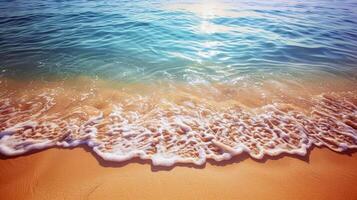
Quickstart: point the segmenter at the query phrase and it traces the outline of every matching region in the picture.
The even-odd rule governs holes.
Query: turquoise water
[[[23,78],[44,78],[50,75],[63,77],[83,75],[89,75],[112,80],[129,81],[154,80],[158,79],[193,82],[217,81],[222,82],[236,82],[243,78],[267,74],[281,75],[285,77],[315,73],[339,75],[354,79],[356,78],[357,49],[357,2],[353,0],[332,1],[328,0],[298,1],[277,0],[267,1],[187,1],[179,3],[175,1],[118,1],[114,0],[98,1],[54,1],[50,0],[42,1],[35,0],[27,1],[6,1],[0,0],[0,73],[2,77]]]

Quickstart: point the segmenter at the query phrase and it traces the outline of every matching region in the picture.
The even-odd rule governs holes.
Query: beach
[[[357,182],[357,158],[354,145],[356,93],[350,90],[355,83],[344,80],[323,79],[319,83],[304,81],[303,85],[296,87],[293,81],[282,86],[273,81],[268,81],[258,87],[225,85],[193,86],[182,84],[149,85],[137,84],[115,84],[101,80],[94,81],[86,77],[72,80],[44,82],[25,82],[13,80],[2,80],[1,125],[0,195],[5,199],[190,199],[357,199],[357,191],[353,189]],[[257,139],[257,147],[249,144],[263,133],[270,134],[269,125],[272,131],[284,130],[287,135],[268,138],[277,146],[263,146],[271,142]],[[238,139],[244,129],[232,129],[227,136],[223,130],[239,123],[249,131],[244,134],[252,140]],[[208,130],[214,139],[209,140],[199,136]],[[207,130],[192,123],[198,120],[207,124]],[[143,127],[149,137],[140,140]],[[171,135],[167,135],[161,127],[166,127]],[[216,130],[209,123],[222,127]],[[241,151],[240,145],[246,146],[247,150]],[[304,128],[305,121],[309,122],[308,127]],[[278,91],[283,86],[284,94]],[[331,124],[324,129],[325,122]],[[202,158],[202,148],[206,151]],[[208,113],[200,116],[198,112]],[[186,133],[182,127],[188,127]],[[190,138],[190,132],[196,133]]]
[[[0,200],[55,199],[232,199],[259,199],[285,200],[290,199],[357,200],[357,69],[357,0],[330,1],[326,0],[302,1],[298,0],[184,1],[164,1],[160,0],[140,1],[82,1],[33,0],[29,1],[1,1],[0,6],[0,141]]]
[[[204,164],[207,160],[224,161],[245,153],[258,160],[262,159],[265,155],[276,156],[286,153],[304,156],[313,145],[327,147],[337,152],[355,149],[357,120],[355,116],[357,108],[357,98],[353,81],[343,79],[332,81],[328,79],[320,81],[321,86],[313,82],[304,81],[297,87],[295,82],[282,84],[272,80],[265,82],[258,86],[252,84],[234,85],[224,84],[194,85],[173,83],[141,84],[114,84],[105,80],[95,80],[83,77],[71,80],[46,82],[31,81],[2,80],[0,107],[0,153],[9,156],[17,156],[33,150],[54,147],[72,148],[81,145],[86,145],[97,155],[108,161],[121,162],[136,158],[151,160],[155,166],[171,166],[177,163]]]
[[[0,191],[2,198],[7,200],[16,199],[276,199],[335,199],[352,200],[357,198],[357,192],[354,188],[357,183],[357,157],[355,153],[350,152],[343,154],[338,154],[325,148],[314,148],[309,155],[304,157],[288,156],[273,158],[268,158],[261,161],[254,160],[245,155],[240,155],[230,161],[220,163],[210,162],[202,166],[185,165],[185,164],[172,167],[162,167],[152,166],[150,162],[136,159],[121,163],[116,163],[105,161],[84,148],[66,149],[53,148],[43,151],[13,158],[2,157],[0,161]]]

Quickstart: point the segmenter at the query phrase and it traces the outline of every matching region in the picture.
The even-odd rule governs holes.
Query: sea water
[[[178,162],[185,163],[203,164],[208,159],[225,160],[246,152],[253,158],[260,159],[267,155],[274,156],[284,153],[303,155],[313,146],[323,146],[339,152],[357,147],[357,2],[350,0],[333,1],[327,0],[301,1],[276,0],[268,1],[88,1],[81,0],[69,1],[0,1],[0,152],[9,156],[23,154],[32,150],[53,147],[74,147],[82,144],[87,145],[105,160],[122,161],[137,157],[152,160],[154,165],[172,165]]]

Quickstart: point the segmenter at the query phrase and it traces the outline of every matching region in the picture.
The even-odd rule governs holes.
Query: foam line
[[[98,100],[98,95],[91,100],[83,100],[82,95],[77,98],[72,96],[67,109],[57,109],[58,104],[64,104],[63,95],[52,90],[47,90],[40,94],[3,97],[0,101],[0,153],[8,156],[21,155],[31,150],[58,146],[65,147],[74,147],[84,143],[92,148],[94,152],[106,160],[121,162],[137,157],[143,159],[150,159],[154,165],[170,166],[176,163],[190,163],[201,165],[209,159],[219,161],[226,160],[245,152],[255,159],[262,159],[265,155],[276,156],[283,153],[294,154],[303,156],[312,145],[327,147],[337,152],[357,148],[357,108],[356,104],[357,98],[354,92],[323,94],[306,99],[312,107],[303,111],[291,105],[282,103],[274,103],[252,109],[236,106],[218,108],[210,105],[203,101],[186,101],[182,103],[166,100],[161,101],[160,106],[151,104],[150,97],[127,96],[116,101]]]

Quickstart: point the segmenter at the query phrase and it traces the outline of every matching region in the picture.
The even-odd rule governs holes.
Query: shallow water
[[[224,160],[245,152],[258,159],[266,155],[277,155],[284,152],[303,156],[312,145],[323,146],[339,152],[357,147],[357,64],[357,3],[353,1],[276,1],[211,1],[207,2],[189,1],[180,3],[168,1],[0,1],[0,153],[7,155],[19,155],[34,149],[57,146],[72,147],[83,143],[91,146],[96,153],[108,160],[121,161],[136,157],[152,160],[155,165],[171,165],[177,162],[203,164],[207,159]]]
[[[154,165],[170,166],[178,162],[185,163],[204,164],[208,158],[220,161],[229,159],[241,153],[248,153],[252,158],[261,159],[265,155],[275,156],[284,153],[295,154],[303,156],[312,145],[327,147],[335,151],[340,152],[357,147],[357,101],[356,88],[356,84],[345,80],[334,79],[335,87],[327,88],[315,83],[305,83],[306,90],[287,83],[282,87],[274,81],[268,81],[258,87],[221,84],[200,85],[178,84],[126,84],[86,78],[76,78],[72,80],[45,82],[41,81],[23,82],[11,80],[2,80],[2,89],[0,95],[0,153],[10,156],[19,155],[31,150],[57,146],[64,147],[74,147],[81,144],[87,144],[100,156],[107,160],[116,161],[125,161],[137,156],[143,159],[151,159]]]

